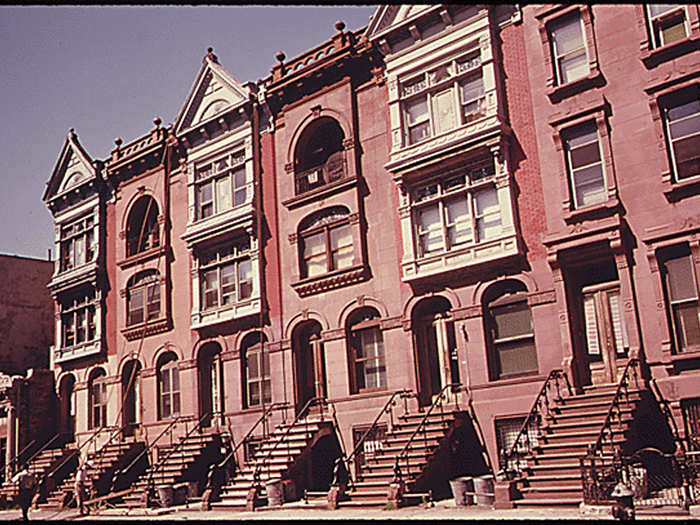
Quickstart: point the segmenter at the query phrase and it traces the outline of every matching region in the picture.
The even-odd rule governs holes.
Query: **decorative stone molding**
[[[351,284],[364,281],[369,278],[369,269],[363,265],[359,265],[349,268],[328,273],[323,275],[305,279],[296,283],[291,285],[301,297],[312,295]]]
[[[556,302],[556,294],[554,290],[547,290],[549,291],[536,292],[528,295],[528,305],[532,307],[544,304],[552,303]]]

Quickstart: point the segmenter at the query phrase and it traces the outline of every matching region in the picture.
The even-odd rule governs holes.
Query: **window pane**
[[[203,292],[204,308],[210,308],[208,307],[218,306],[218,281],[217,270],[210,270],[202,274],[202,288]]]
[[[660,30],[662,42],[662,45],[666,45],[686,38],[685,20],[683,16],[674,16],[672,20],[660,22]]]
[[[414,126],[410,130],[409,139],[411,143],[415,143],[425,139],[430,136],[430,131],[429,122],[424,122],[424,123]]]
[[[500,209],[497,194],[495,189],[491,189],[476,193],[474,198],[477,217],[477,229],[479,240],[485,240],[493,238],[497,236],[501,233],[501,226]]]
[[[321,232],[316,234],[304,237],[304,257],[315,255],[321,253],[325,253],[325,233]]]
[[[170,369],[171,377],[172,391],[175,392],[179,392],[179,369],[178,369],[176,364],[174,363]]]
[[[683,139],[675,141],[673,145],[676,163],[677,175],[678,179],[683,179],[695,176],[700,174],[700,134]]]
[[[330,230],[330,238],[332,254],[332,269],[338,269],[352,266],[354,253],[351,227],[348,225]]]
[[[162,380],[161,391],[163,393],[167,393],[169,394],[171,390],[170,385],[170,373],[169,375],[170,370],[169,369],[165,369],[161,371],[161,376]]]
[[[249,405],[251,406],[260,404],[260,386],[258,382],[254,383],[249,383]]]
[[[222,304],[232,304],[235,300],[236,283],[235,264],[228,264],[221,267],[221,286]]]
[[[217,212],[221,212],[230,208],[231,208],[231,193],[230,180],[228,176],[227,176],[216,179],[216,208]]]
[[[579,14],[575,14],[556,21],[551,24],[551,36],[554,43],[557,55],[561,56],[572,51],[583,47],[583,37]]]
[[[672,122],[669,127],[671,138],[675,139],[700,132],[700,110],[694,115],[690,116],[687,118],[679,119]]]
[[[586,296],[583,303],[584,311],[584,320],[588,353],[592,355],[600,355],[600,345],[598,327],[597,316],[594,296]]]
[[[495,335],[496,339],[532,334],[533,331],[529,306],[526,302],[519,303],[493,308],[493,312],[496,331]]]
[[[304,238],[304,257],[306,265],[306,275],[310,277],[328,272],[326,256],[325,233],[321,232]]]
[[[148,294],[148,317],[149,319],[157,317],[159,313],[160,309],[160,285],[156,284],[157,285],[151,285],[146,289]]]
[[[406,104],[406,112],[408,119],[408,124],[414,124],[419,122],[428,118],[427,98],[422,98],[417,100],[410,102]]]
[[[500,375],[505,375],[538,371],[537,370],[536,348],[533,339],[529,339],[524,341],[519,341],[497,344],[497,351]]]
[[[129,317],[128,324],[133,324],[143,322],[144,318],[144,288],[138,288],[130,292],[129,303]]]
[[[253,275],[252,262],[249,260],[239,262],[239,284],[240,288],[239,293],[239,299],[244,299],[249,297],[252,295],[253,285]]]
[[[209,182],[198,187],[198,194],[199,214],[199,218],[205,218],[210,216],[213,214],[212,191],[212,184],[213,183]]]
[[[673,122],[686,117],[700,113],[700,101],[696,98],[688,102],[676,105],[667,109],[667,116],[669,121]]]
[[[669,12],[681,6],[681,4],[650,4],[646,7],[648,7],[649,13],[651,17],[655,17],[664,13]]]
[[[683,351],[689,347],[700,345],[700,318],[699,320],[700,311],[697,300],[692,302],[674,306],[674,314],[676,318],[677,329],[681,332],[679,335]]]
[[[674,302],[697,298],[697,292],[695,288],[695,280],[692,273],[693,271],[690,256],[677,257],[679,258],[670,259],[665,262],[665,266],[668,282],[670,299]]]
[[[589,71],[589,65],[585,50],[581,50],[580,52],[569,55],[561,59],[559,63],[562,83],[566,83],[583,77],[587,75]]]
[[[586,168],[581,169],[573,173],[574,181],[574,187],[576,203],[577,207],[585,206],[606,201],[607,197],[602,169],[602,165],[599,164]]]
[[[247,186],[250,181],[246,170],[244,166],[235,172],[234,175],[235,200],[234,205],[237,206],[243,204],[247,201],[248,193],[248,188]]]
[[[455,109],[455,104],[454,95],[452,90],[447,90],[440,93],[435,94],[432,99],[433,107],[433,116],[436,133],[441,133],[452,129],[456,126]]]
[[[448,233],[449,242],[451,246],[457,245],[473,241],[472,230],[470,220],[469,211],[465,197],[461,197],[456,199],[452,199],[445,202],[445,209],[447,217]]]
[[[437,250],[443,249],[443,243],[441,227],[437,204],[422,208],[418,211],[418,223],[419,241],[422,253],[426,253]]]
[[[500,211],[497,194],[495,189],[491,189],[475,193],[475,203],[477,215],[482,215],[490,213],[498,212]]]
[[[257,352],[249,352],[249,355],[247,357],[247,375],[249,380],[259,379],[259,364],[258,362],[260,354]]]
[[[571,164],[574,169],[584,166],[599,162],[600,160],[600,150],[596,139],[595,142],[575,148],[570,151]]]
[[[622,304],[619,291],[611,291],[607,293],[608,301],[608,305],[611,318],[613,334],[617,354],[626,354],[628,343],[622,308]]]

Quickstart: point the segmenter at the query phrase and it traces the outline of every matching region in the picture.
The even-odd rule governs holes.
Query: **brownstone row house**
[[[613,486],[589,468],[595,463],[618,476],[622,464],[641,463],[652,486],[661,461],[682,461],[700,435],[698,373],[700,354],[698,214],[700,110],[697,6],[567,5],[537,6],[392,5],[379,8],[367,28],[347,32],[340,21],[331,39],[289,60],[281,52],[267,79],[241,84],[208,52],[176,121],[125,144],[119,138],[108,159],[93,161],[70,131],[44,197],[55,217],[57,260],[50,288],[57,306],[56,337],[51,356],[59,400],[60,442],[66,457],[47,470],[46,504],[60,502],[78,462],[93,458],[91,473],[99,493],[119,493],[121,505],[139,504],[138,495],[156,487],[188,480],[191,492],[229,507],[258,505],[255,493],[268,499],[325,496],[367,505],[447,495],[449,478],[475,476],[483,492],[495,474],[497,505],[574,504],[604,500]]]

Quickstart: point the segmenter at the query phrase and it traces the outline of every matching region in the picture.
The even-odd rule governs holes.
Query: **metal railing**
[[[344,455],[336,459],[334,469],[333,484],[336,485],[342,482],[341,477],[347,474],[349,485],[353,485],[355,481],[350,465],[364,448],[365,442],[368,436],[375,432],[380,420],[384,414],[389,414],[391,427],[394,427],[394,421],[393,408],[398,404],[397,397],[404,399],[404,414],[408,412],[406,399],[416,396],[411,390],[404,389],[393,392],[385,404],[376,416],[369,428],[363,434],[348,457]],[[342,468],[346,469],[344,474]]]
[[[22,456],[33,446],[35,445],[37,441],[33,440],[28,444],[15,456],[11,460],[8,465],[10,468],[11,473],[15,474],[18,464],[27,464],[33,460],[36,456],[46,448],[47,444],[53,441],[59,435],[57,434],[52,440],[43,446],[28,459],[26,460],[21,460]]]
[[[639,381],[641,373],[639,358],[631,358],[628,362],[619,381],[599,434],[594,444],[589,446],[586,455],[580,459],[580,466],[583,485],[584,502],[588,504],[611,501],[610,493],[616,484],[623,479],[622,474],[625,461],[621,454],[620,447],[615,444],[615,434],[625,431],[623,423],[623,411],[635,408],[630,399],[630,387],[632,379],[634,379],[635,388],[639,388]],[[609,447],[609,451],[604,453],[605,446]]]
[[[254,480],[257,484],[260,478],[260,474],[266,465],[269,478],[271,471],[271,460],[273,452],[277,449],[280,444],[284,442],[287,448],[287,461],[291,456],[289,440],[286,439],[292,430],[302,418],[304,418],[311,407],[318,404],[320,409],[320,418],[322,422],[325,416],[323,410],[326,400],[322,397],[313,397],[307,401],[303,408],[297,414],[293,422],[287,428],[283,434],[277,438],[273,446],[270,448],[265,456],[256,462],[254,474]],[[305,422],[307,433],[309,423],[307,418]]]
[[[552,407],[562,398],[562,381],[569,396],[573,394],[568,377],[562,369],[552,369],[548,375],[536,397],[530,410],[512,444],[508,451],[499,458],[499,467],[502,473],[507,479],[512,479],[521,472],[521,457],[532,453],[533,445],[538,444],[533,440],[529,430],[533,424],[540,436],[542,429],[541,421],[551,414]]]
[[[395,481],[401,480],[404,475],[410,476],[411,472],[411,465],[408,456],[415,439],[422,430],[423,446],[427,450],[428,445],[427,428],[427,421],[437,407],[439,407],[440,423],[444,426],[446,422],[446,415],[443,402],[447,399],[448,390],[453,390],[459,387],[459,384],[455,383],[446,385],[439,391],[430,407],[426,412],[417,427],[411,435],[401,451],[396,457],[395,461],[394,470]],[[402,459],[405,467],[405,472],[402,472],[401,466]]]

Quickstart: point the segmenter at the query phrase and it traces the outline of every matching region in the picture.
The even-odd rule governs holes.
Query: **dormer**
[[[188,218],[186,230],[182,237],[190,245],[236,230],[243,230],[251,226],[254,217],[253,204],[253,153],[252,100],[255,90],[254,83],[241,84],[222,67],[210,47],[174,127],[175,135],[184,146],[187,154],[186,166],[188,190]]]
[[[81,145],[75,132],[72,128],[67,136],[51,176],[46,186],[43,198],[54,218],[56,235],[55,244],[57,256],[54,273],[49,286],[54,292],[87,280],[95,282],[99,255],[100,210],[100,202],[104,189],[99,162],[94,162]]]
[[[395,173],[401,173],[416,161],[448,155],[465,144],[500,133],[505,129],[504,109],[500,99],[495,45],[488,6],[450,5],[401,6],[392,5],[379,8],[365,34],[368,40],[375,45],[385,58],[389,113],[391,128],[391,147],[390,160],[386,168]]]

